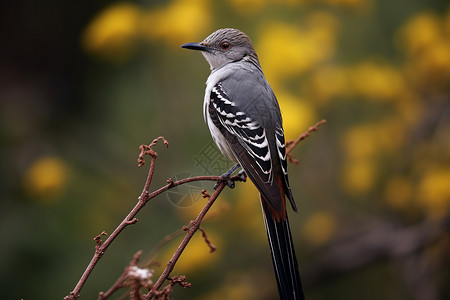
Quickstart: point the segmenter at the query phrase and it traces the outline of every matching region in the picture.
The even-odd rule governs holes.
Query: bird
[[[286,209],[286,198],[288,199],[293,210],[297,213],[297,209],[288,179],[285,139],[280,108],[276,97],[263,72],[256,52],[249,37],[238,29],[224,28],[213,32],[201,42],[182,44],[182,48],[200,51],[210,65],[211,72],[207,80],[203,105],[203,115],[214,141],[223,155],[240,166],[259,191],[265,226],[266,228],[279,295],[282,300],[304,299],[304,295]],[[221,176],[228,177],[235,171],[236,166]]]

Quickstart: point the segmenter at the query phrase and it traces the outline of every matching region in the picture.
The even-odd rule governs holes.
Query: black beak
[[[202,51],[211,52],[210,48],[209,48],[205,46],[200,43],[186,43],[181,46],[181,48],[184,48],[194,50],[198,50]]]

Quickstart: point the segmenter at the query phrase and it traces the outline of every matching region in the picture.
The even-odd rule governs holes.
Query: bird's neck
[[[246,55],[241,59],[233,61],[230,61],[224,64],[219,67],[215,68],[211,68],[211,74],[216,72],[219,70],[223,69],[223,68],[231,66],[237,63],[249,63],[253,65],[255,67],[262,72],[262,68],[261,67],[257,56],[255,55]]]

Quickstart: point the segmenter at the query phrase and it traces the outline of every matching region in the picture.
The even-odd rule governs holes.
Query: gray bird
[[[217,30],[200,43],[187,43],[180,47],[201,51],[211,67],[211,73],[207,80],[204,101],[204,117],[213,138],[219,149],[226,157],[240,165],[259,191],[266,229],[268,236],[280,299],[304,299],[300,277],[286,210],[286,195],[293,209],[297,210],[289,184],[287,167],[285,141],[280,110],[277,100],[263,73],[256,53],[248,36],[237,29],[226,28]],[[224,176],[228,176],[235,170],[231,170]]]

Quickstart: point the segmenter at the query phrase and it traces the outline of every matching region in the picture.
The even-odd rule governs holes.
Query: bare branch
[[[221,181],[214,193],[209,198],[207,204],[203,208],[197,217],[192,223],[192,225],[189,229],[185,237],[172,257],[169,261],[165,269],[160,276],[153,287],[150,291],[145,297],[145,299],[152,299],[155,295],[155,291],[157,291],[168,277],[173,269],[181,254],[184,250],[196,231],[197,231],[200,225],[201,221],[208,211],[221,192],[227,184],[225,181]],[[231,178],[236,180],[237,176]]]
[[[163,290],[159,291],[155,291],[155,299],[158,300],[169,300],[169,295],[173,292],[173,288],[175,285],[179,285],[183,287],[183,288],[187,288],[191,286],[191,283],[185,281],[187,276],[181,275],[180,276],[176,276],[167,278],[169,281],[169,283]]]
[[[290,162],[296,165],[298,165],[299,161],[297,159],[293,158],[290,152],[296,147],[299,142],[305,139],[310,136],[311,133],[318,130],[319,126],[320,126],[326,123],[326,120],[323,119],[312,126],[305,132],[299,136],[296,140],[291,140],[286,142],[286,154]]]
[[[202,233],[202,237],[203,237],[206,243],[210,249],[210,253],[211,253],[217,250],[217,247],[213,244],[212,243],[210,239],[208,237],[204,229],[200,227],[199,228],[199,229]]]
[[[138,157],[138,166],[141,167],[145,164],[144,156],[147,155],[151,156],[152,158],[156,159],[158,155],[152,148],[159,140],[163,140],[164,145],[168,148],[169,144],[167,140],[162,136],[160,136],[152,141],[149,145],[142,145],[139,147],[140,151],[140,153]]]
[[[130,269],[130,267],[136,267],[138,263],[142,254],[142,251],[138,251],[133,257],[132,261],[130,262],[129,266],[127,266],[123,272],[113,285],[105,292],[100,292],[98,298],[96,299],[101,300],[102,300],[106,299],[112,295],[117,290],[126,286],[125,281],[129,275]]]
[[[145,154],[151,155],[152,159],[149,171],[145,185],[138,202],[135,206],[108,238],[102,243],[100,236],[106,234],[103,231],[101,235],[95,237],[96,247],[94,255],[80,279],[72,292],[63,299],[68,300],[73,300],[79,298],[81,290],[95,266],[109,246],[126,226],[137,223],[136,215],[145,205],[151,198],[148,197],[148,191],[153,175],[157,154],[151,147],[155,145],[159,140],[163,140],[167,148],[168,142],[163,137],[159,137],[154,139],[150,145],[140,147],[141,153],[140,151],[139,157],[142,162]]]
[[[195,232],[200,228],[200,224],[209,209],[227,184],[227,180],[219,176],[197,176],[175,181],[168,179],[166,185],[150,193],[149,189],[153,177],[156,160],[158,153],[152,149],[161,139],[167,148],[169,144],[165,138],[161,136],[152,141],[149,145],[142,145],[139,147],[140,151],[138,158],[138,164],[141,168],[145,163],[144,156],[149,155],[151,159],[148,175],[142,192],[138,199],[137,203],[129,213],[108,238],[103,242],[100,237],[107,234],[104,232],[94,238],[96,245],[94,254],[91,260],[74,289],[63,300],[74,300],[79,298],[81,290],[94,268],[109,246],[116,238],[121,233],[123,229],[129,225],[135,224],[138,220],[135,216],[145,205],[150,200],[160,194],[170,189],[180,185],[195,181],[216,181],[219,183],[216,190],[211,197],[204,189],[202,192],[204,198],[208,198],[208,202],[188,229],[185,237],[158,280],[145,297],[150,300],[153,296],[162,295],[158,290],[167,278],[172,281],[168,286],[173,287],[175,281],[168,277],[174,267],[176,262]],[[312,131],[316,131],[319,126],[325,123],[324,119],[310,128],[302,135],[297,140],[286,143],[288,156],[291,161],[294,161],[289,153],[299,142],[307,137]],[[216,248],[208,238],[204,230],[200,229],[205,240],[209,247],[212,253]],[[233,176],[230,180],[233,182],[238,181],[242,182],[247,178],[240,176]],[[137,294],[138,290],[134,289],[134,294],[129,296],[139,300],[141,296]],[[99,299],[106,299],[110,293],[106,292],[99,295]],[[157,251],[167,241],[162,241],[153,251]],[[121,275],[116,283],[118,284],[124,280]],[[171,294],[166,291],[163,295]],[[187,287],[186,283],[181,285]],[[171,239],[172,235],[167,238]],[[114,285],[112,288],[117,289]],[[177,280],[176,284],[180,284]]]

